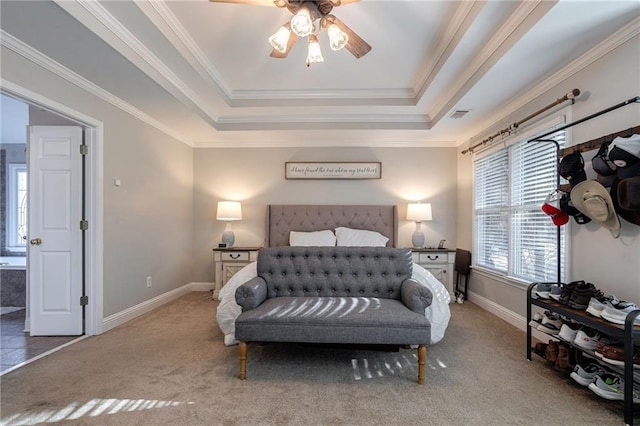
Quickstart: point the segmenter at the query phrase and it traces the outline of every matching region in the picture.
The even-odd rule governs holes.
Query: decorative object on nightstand
[[[416,228],[412,235],[412,243],[414,248],[423,248],[425,244],[425,238],[423,233],[421,230],[421,221],[432,221],[432,212],[430,203],[409,203],[407,207],[407,220],[416,222]]]
[[[232,247],[235,241],[235,237],[231,225],[231,221],[240,220],[242,219],[241,203],[236,201],[219,201],[217,207],[217,212],[216,219],[226,221],[226,226],[222,236],[222,242],[226,244],[226,247]]]
[[[257,255],[260,247],[234,247],[232,248],[214,248],[213,253],[215,269],[215,283],[213,299],[217,301],[221,289],[233,275],[250,263],[257,261]]]

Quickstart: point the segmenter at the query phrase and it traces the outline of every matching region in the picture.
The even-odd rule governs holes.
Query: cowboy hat
[[[621,180],[616,180],[611,188],[611,196],[614,207],[619,216],[631,223],[638,225],[640,225],[640,176]]]
[[[610,194],[604,186],[595,180],[588,180],[579,183],[572,189],[570,194],[571,200],[576,208],[594,221],[609,229],[614,238],[618,238],[620,234],[621,225],[616,213]]]

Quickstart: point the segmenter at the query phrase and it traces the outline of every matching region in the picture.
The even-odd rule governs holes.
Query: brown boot
[[[555,365],[558,355],[559,351],[559,347],[558,342],[557,342],[553,340],[549,340],[549,343],[546,350],[545,355],[546,360],[550,363]]]

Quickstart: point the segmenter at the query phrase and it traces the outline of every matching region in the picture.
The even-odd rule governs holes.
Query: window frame
[[[472,242],[474,249],[472,263],[473,268],[495,278],[497,280],[515,284],[521,286],[525,286],[533,282],[530,278],[519,277],[514,275],[514,264],[513,257],[515,248],[513,243],[514,237],[512,230],[513,215],[518,209],[511,205],[511,164],[512,156],[511,147],[521,142],[529,140],[563,125],[570,119],[569,110],[543,120],[523,131],[508,137],[503,140],[473,154],[472,161],[472,176],[473,180],[472,191]],[[506,227],[507,241],[507,265],[505,271],[478,264],[478,260],[483,255],[479,252],[478,229],[479,224],[476,207],[477,161],[506,149],[507,155],[507,169],[509,174],[507,178],[508,191],[506,204],[503,210],[507,217]],[[561,240],[560,258],[561,272],[560,281],[564,282],[568,274],[567,260],[570,252],[569,241],[570,230],[572,219],[567,224],[559,227]],[[565,129],[565,146],[571,146],[571,129]],[[557,274],[554,274],[554,282],[557,278]]]
[[[19,222],[19,212],[18,187],[19,179],[18,175],[21,173],[27,173],[27,165],[24,163],[9,163],[7,170],[8,175],[7,184],[7,201],[6,214],[7,212],[5,239],[6,250],[10,252],[15,252],[19,253],[26,252],[26,240],[20,245],[17,237]]]

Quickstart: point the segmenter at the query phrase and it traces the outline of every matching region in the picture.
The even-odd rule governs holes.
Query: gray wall
[[[192,282],[193,224],[193,153],[191,148],[47,71],[2,46],[2,77],[29,90],[96,119],[104,123],[104,212],[104,249],[103,253],[104,275],[104,317],[116,313],[171,290]],[[147,289],[145,277],[153,275],[153,287]],[[115,187],[112,182],[117,178],[121,180],[123,186]]]
[[[614,239],[608,231],[594,223],[577,225],[571,220],[569,241],[568,274],[567,281],[582,279],[591,282],[606,293],[616,294],[619,298],[639,302],[640,286],[640,226],[631,224],[622,219],[622,233],[620,239]],[[579,88],[583,93],[571,110],[572,117],[569,121],[575,121],[640,94],[640,38],[636,37],[551,89],[521,110],[516,112],[502,123],[514,122],[552,102],[574,88]],[[496,311],[512,312],[521,316],[526,316],[526,293],[523,286],[494,277],[473,272],[470,282],[470,291],[486,300],[482,301]],[[572,145],[632,127],[640,124],[640,105],[632,104],[571,128]],[[472,249],[472,156],[458,154],[458,242],[461,247]],[[590,167],[590,161],[595,152],[583,153],[589,178],[595,177]],[[478,135],[474,140],[481,140],[484,135]],[[487,135],[498,129],[489,129]],[[460,151],[469,145],[459,147]]]
[[[399,246],[410,246],[411,233],[415,230],[415,223],[405,221],[407,201],[423,201],[432,203],[433,221],[421,224],[428,245],[436,245],[441,238],[446,238],[448,247],[455,247],[457,238],[455,221],[456,201],[456,148],[277,148],[255,149],[219,149],[203,148],[194,150],[194,220],[195,232],[194,249],[196,281],[213,282],[212,249],[220,240],[225,224],[215,220],[217,202],[221,200],[236,200],[242,202],[243,220],[233,223],[237,246],[260,246],[264,243],[266,209],[268,204],[396,204],[399,212]],[[284,164],[288,161],[380,161],[382,165],[382,180],[288,180],[284,179]]]

